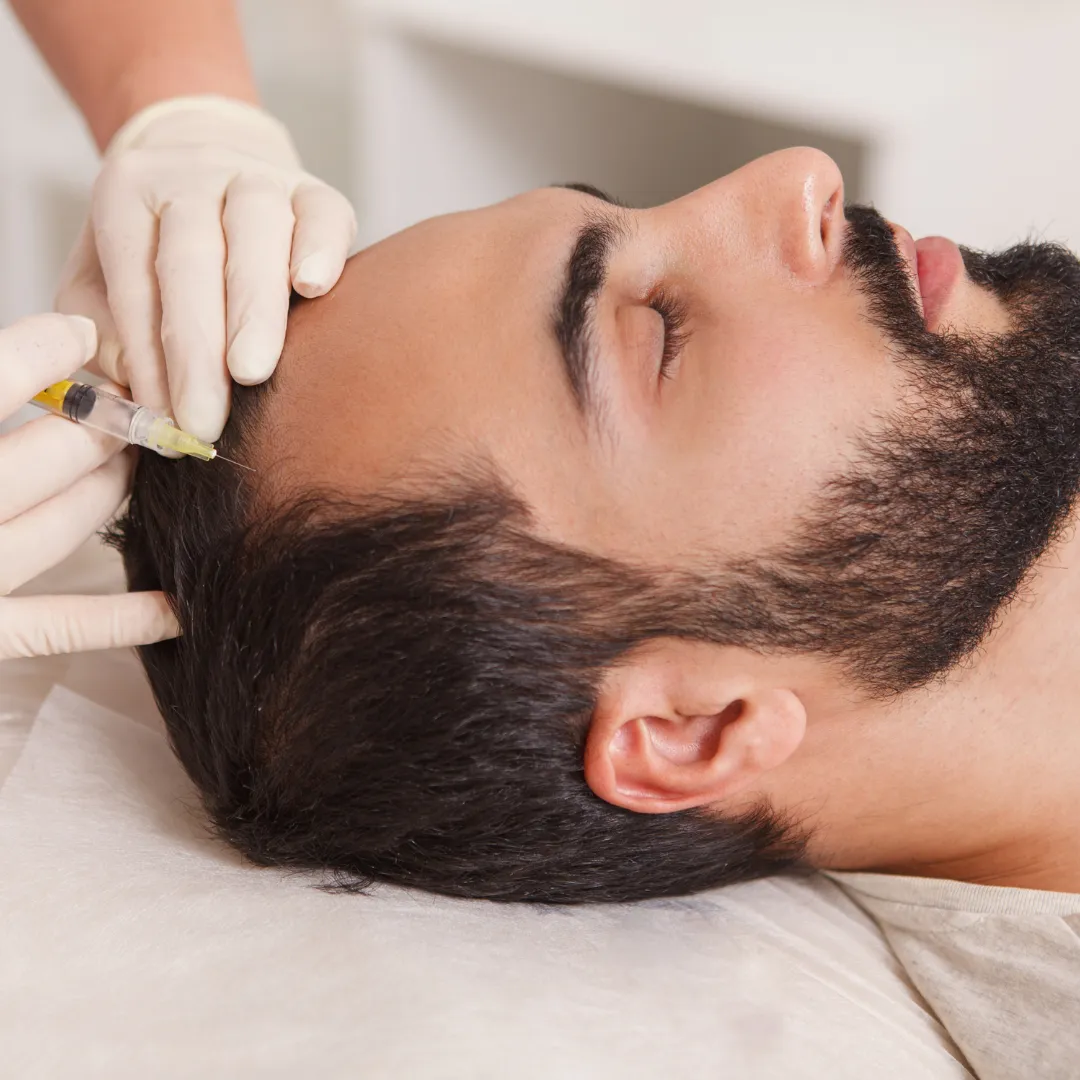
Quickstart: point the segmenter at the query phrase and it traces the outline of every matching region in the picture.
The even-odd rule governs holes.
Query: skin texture
[[[782,542],[823,481],[852,462],[858,441],[915,399],[915,391],[841,262],[844,229],[842,179],[831,159],[804,148],[765,157],[676,202],[648,211],[615,211],[624,235],[597,306],[598,417],[582,419],[563,369],[551,322],[570,250],[582,223],[613,210],[585,193],[546,189],[476,212],[428,221],[356,256],[329,297],[295,311],[266,424],[259,482],[268,492],[291,493],[316,481],[354,493],[430,487],[450,470],[477,459],[492,461],[532,509],[540,536],[653,568],[692,566],[703,551],[733,559]],[[1075,773],[1080,740],[1072,709],[1080,683],[1074,615],[1080,604],[1080,577],[1071,570],[1077,542],[1069,535],[1049,552],[974,659],[930,686],[885,701],[858,694],[836,665],[814,655],[776,655],[679,640],[654,640],[610,672],[596,707],[586,751],[586,780],[601,798],[648,814],[699,806],[741,811],[763,795],[814,830],[811,860],[836,869],[871,869],[1067,891],[1080,890]],[[963,276],[934,305],[929,331],[996,335],[1009,329],[1009,316],[998,300]],[[685,313],[686,345],[663,378],[664,322],[652,305],[659,291],[676,296]],[[913,252],[897,229],[898,246],[913,265]]]

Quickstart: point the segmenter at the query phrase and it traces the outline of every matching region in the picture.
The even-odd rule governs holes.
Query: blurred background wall
[[[1080,95],[1080,6],[1069,0],[907,0],[904,4],[843,0],[512,0],[241,0],[239,6],[266,105],[289,125],[309,167],[347,192],[357,204],[365,243],[433,213],[479,205],[540,184],[564,180],[590,181],[639,206],[668,200],[776,147],[809,143],[832,153],[845,173],[849,197],[871,201],[918,236],[937,231],[979,246],[996,246],[1033,233],[1080,245],[1080,131],[1072,116]],[[63,257],[84,211],[96,157],[79,119],[50,78],[5,7],[0,10],[0,323],[48,306]]]

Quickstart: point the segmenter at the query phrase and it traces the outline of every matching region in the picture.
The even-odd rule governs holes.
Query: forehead
[[[544,408],[542,431],[571,438],[578,426],[550,327],[568,250],[585,212],[583,195],[545,188],[487,208],[425,221],[352,257],[336,289],[321,299],[300,303],[292,313],[274,392],[267,398],[266,434],[276,478],[287,486],[313,480],[357,494],[381,491],[396,481],[439,474],[473,459],[528,453],[525,416]]]

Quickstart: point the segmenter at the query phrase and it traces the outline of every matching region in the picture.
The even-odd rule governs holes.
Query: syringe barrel
[[[163,443],[162,436],[169,437],[175,430],[172,421],[152,410],[95,387],[92,391],[93,399],[88,408],[85,403],[79,410],[80,415],[70,417],[89,426],[120,438],[131,444],[159,452],[171,452],[171,448]]]
[[[93,399],[90,408],[80,409],[80,415],[70,417],[87,426],[115,436],[127,442],[133,442],[131,436],[139,420],[139,414],[148,411],[141,407],[98,388],[94,387],[92,391]]]
[[[119,397],[103,389],[75,383],[63,398],[63,412],[68,418],[121,439],[130,444],[175,456],[175,451],[163,441],[175,433],[175,428],[171,420],[148,408]]]
[[[135,445],[147,448],[168,457],[193,456],[209,462],[217,455],[214,447],[177,428],[170,418],[94,386],[66,380],[50,386],[33,398],[33,404],[73,421],[101,431]]]

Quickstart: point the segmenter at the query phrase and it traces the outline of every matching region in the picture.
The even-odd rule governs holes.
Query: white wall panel
[[[940,232],[990,247],[1034,231],[1080,245],[1080,137],[1072,114],[1080,95],[1080,11],[1071,0],[913,0],[896,4],[846,0],[774,0],[753,5],[729,0],[380,0],[239,0],[259,83],[270,107],[288,123],[309,166],[355,196],[368,240],[434,212],[481,204],[554,179],[587,179],[639,203],[653,202],[705,181],[756,154],[790,142],[812,142],[837,156],[853,188],[917,234]],[[61,258],[84,203],[96,158],[84,128],[4,7],[0,6],[0,322],[49,305]]]

